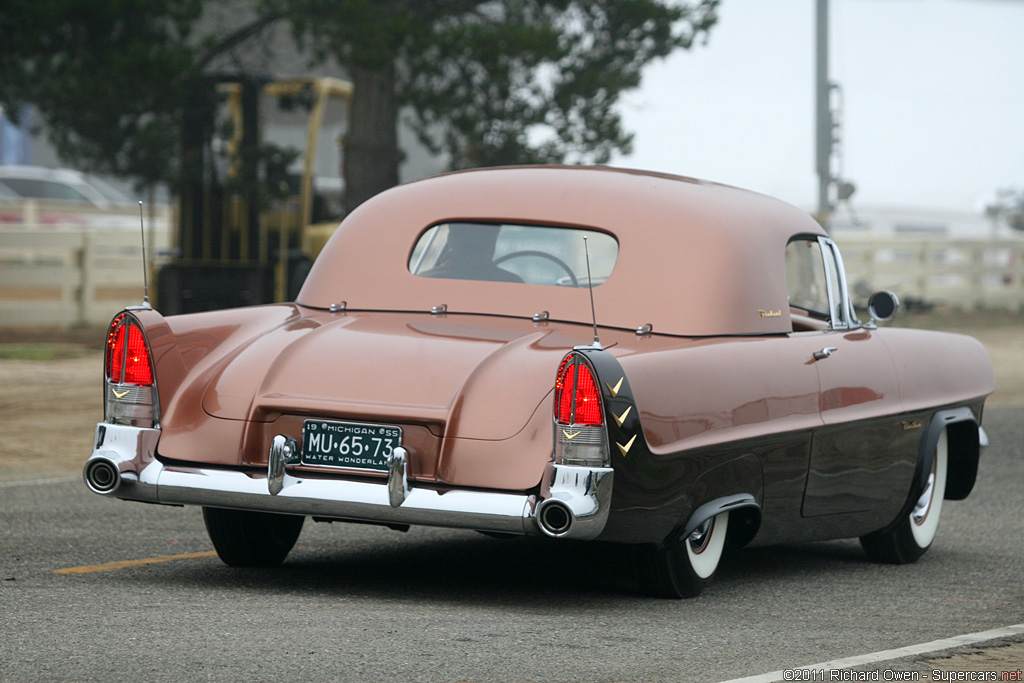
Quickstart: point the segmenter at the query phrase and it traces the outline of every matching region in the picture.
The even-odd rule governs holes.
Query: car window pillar
[[[849,298],[847,281],[843,261],[837,245],[832,239],[825,237],[818,237],[822,255],[825,260],[825,270],[831,325],[831,329],[837,330],[851,329],[860,325],[854,315]]]

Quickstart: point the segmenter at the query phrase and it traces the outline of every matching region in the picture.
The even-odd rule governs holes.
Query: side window
[[[821,329],[847,329],[860,325],[854,317],[847,292],[847,287],[841,256],[835,243],[830,238],[816,236],[796,237],[786,245],[786,272],[791,316],[795,331]]]
[[[817,320],[830,321],[829,289],[825,263],[818,238],[811,238],[796,238],[789,242],[786,249],[786,272],[790,307],[794,313],[808,316]]]

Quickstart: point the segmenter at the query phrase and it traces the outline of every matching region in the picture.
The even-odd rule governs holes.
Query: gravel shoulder
[[[42,361],[0,359],[0,471],[5,477],[34,478],[63,474],[78,473],[90,452],[96,423],[103,419],[102,387],[102,352],[92,351],[77,358]]]

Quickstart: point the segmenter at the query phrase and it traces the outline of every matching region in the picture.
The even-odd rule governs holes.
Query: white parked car
[[[0,223],[26,223],[25,212],[17,200],[36,200],[39,204],[36,222],[46,225],[59,225],[138,228],[137,207],[133,200],[98,177],[70,169],[17,165],[0,166],[0,196],[6,200],[0,210]]]

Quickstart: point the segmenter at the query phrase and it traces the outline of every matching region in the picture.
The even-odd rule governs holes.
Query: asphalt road
[[[725,559],[714,584],[696,601],[664,601],[640,596],[625,553],[615,547],[489,538],[470,532],[418,529],[403,533],[368,526],[308,523],[284,567],[273,570],[233,570],[211,555],[199,509],[158,507],[105,499],[88,492],[79,479],[66,476],[0,482],[0,680],[429,681],[721,681],[1024,623],[1024,405],[989,408],[985,423],[993,444],[986,454],[975,491],[966,501],[946,503],[937,541],[920,562],[906,567],[867,563],[856,540],[745,550]],[[199,557],[68,574],[56,570],[197,553]],[[908,659],[898,666],[923,669]]]

